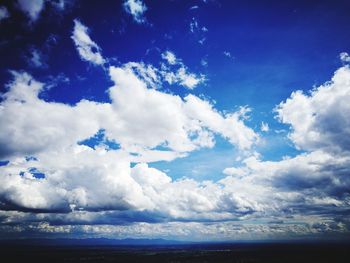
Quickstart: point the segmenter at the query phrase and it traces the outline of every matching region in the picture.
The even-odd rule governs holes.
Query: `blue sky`
[[[19,0],[2,2],[0,6],[0,80],[1,84],[0,131],[0,237],[73,237],[146,238],[150,237],[187,240],[239,240],[323,238],[342,239],[348,236],[350,224],[348,218],[350,199],[350,154],[349,130],[350,72],[349,66],[350,26],[348,12],[350,5],[347,1],[251,1],[180,0],[154,1],[131,0],[118,1]]]

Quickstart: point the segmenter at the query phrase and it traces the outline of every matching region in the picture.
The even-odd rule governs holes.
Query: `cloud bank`
[[[9,91],[3,95],[4,99],[1,105],[0,122],[3,128],[0,133],[1,157],[10,161],[7,165],[1,166],[2,181],[0,189],[0,209],[21,213],[16,216],[4,215],[6,221],[17,221],[19,215],[34,222],[43,216],[47,222],[65,224],[121,224],[133,222],[185,222],[210,222],[264,218],[268,215],[283,220],[289,217],[308,216],[311,226],[315,219],[334,222],[335,218],[331,211],[342,213],[348,209],[350,181],[347,177],[350,165],[350,159],[346,145],[335,139],[332,147],[317,140],[295,140],[296,144],[312,151],[279,161],[262,161],[253,156],[246,158],[240,167],[232,167],[224,170],[225,177],[217,182],[207,181],[201,182],[185,177],[175,181],[165,173],[148,165],[154,161],[174,159],[201,147],[213,147],[213,133],[220,134],[239,149],[249,149],[257,135],[243,123],[240,112],[224,115],[213,108],[211,104],[193,95],[182,98],[148,87],[128,66],[116,67],[110,66],[110,76],[115,84],[109,90],[112,103],[100,103],[84,100],[72,106],[44,101],[37,97],[45,86],[26,73],[14,73],[14,81],[9,84]],[[346,66],[336,71],[332,81],[316,89],[303,100],[316,101],[312,104],[316,108],[319,94],[334,89],[331,101],[344,100],[348,97],[350,69]],[[293,122],[289,111],[296,114],[291,102],[299,103],[299,97],[294,94],[277,108],[279,118],[287,116],[292,125],[291,138],[301,138],[293,134],[299,131],[299,122]],[[94,148],[78,143],[102,130],[106,139]],[[323,115],[334,119],[339,113],[330,106],[321,108]],[[307,126],[306,133],[322,125],[316,122],[323,120],[322,116]],[[338,231],[346,231],[348,222],[339,219]],[[106,146],[108,140],[118,144],[120,148],[112,150]],[[347,123],[340,119],[333,130],[338,134],[340,127]],[[329,130],[321,136],[332,137]],[[299,114],[309,114],[304,108]],[[167,150],[158,150],[159,145]]]

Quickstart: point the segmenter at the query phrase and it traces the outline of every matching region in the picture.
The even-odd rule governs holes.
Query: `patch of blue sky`
[[[7,160],[5,161],[0,161],[0,167],[3,166],[5,166],[9,164],[9,161]]]
[[[226,140],[219,136],[215,136],[216,144],[213,148],[209,149],[207,148],[203,148],[190,153],[187,157],[182,158],[178,158],[170,162],[162,161],[151,163],[148,165],[150,166],[164,171],[175,180],[183,177],[194,178],[199,181],[209,180],[213,180],[215,181],[221,179],[225,175],[221,172],[227,167],[230,167],[239,163],[235,160],[239,157],[239,152]]]
[[[94,149],[98,146],[103,146],[108,150],[116,150],[120,149],[120,145],[117,143],[111,140],[108,140],[105,135],[105,130],[101,129],[95,134],[95,135],[82,141],[78,142],[79,145],[84,145]]]
[[[28,170],[32,175],[34,178],[39,179],[43,179],[45,178],[45,174],[41,172],[36,168],[34,167],[29,168]]]

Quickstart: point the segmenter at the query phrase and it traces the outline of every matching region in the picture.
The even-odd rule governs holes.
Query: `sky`
[[[127,0],[92,1],[64,0],[19,0],[0,2],[0,239],[37,238],[159,238],[190,241],[287,240],[349,240],[350,234],[350,22],[348,1],[311,1]]]

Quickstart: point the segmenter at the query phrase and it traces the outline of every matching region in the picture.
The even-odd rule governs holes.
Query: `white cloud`
[[[5,19],[10,17],[10,15],[6,7],[4,6],[0,6],[0,22]]]
[[[170,65],[174,65],[178,62],[177,61],[175,54],[170,51],[167,51],[161,54],[162,58],[166,60]]]
[[[192,73],[188,72],[187,67],[183,63],[181,59],[178,59],[174,53],[170,51],[167,51],[161,54],[162,58],[167,61],[168,65],[162,64],[160,73],[164,79],[164,81],[168,82],[169,84],[173,84],[177,83],[189,89],[194,89],[198,85],[206,80],[204,75],[200,74],[199,75]]]
[[[269,127],[268,123],[262,122],[261,121],[261,125],[260,130],[263,132],[268,132],[269,131]]]
[[[73,108],[67,105],[56,103],[48,103],[38,98],[38,94],[43,90],[43,84],[36,81],[29,75],[25,73],[14,73],[15,79],[11,84],[11,90],[3,95],[6,100],[1,104],[0,113],[0,120],[1,126],[5,127],[0,134],[1,155],[31,155],[45,150],[56,149],[70,145],[93,135],[98,131],[97,123],[92,120],[90,121],[86,114],[91,110],[90,114],[99,110],[94,108],[94,103],[83,101]],[[81,121],[72,120],[70,116],[75,116]],[[45,111],[45,115],[40,113]]]
[[[172,149],[176,151],[189,151],[195,148],[195,147],[188,138],[187,131],[191,122],[182,113],[181,107],[183,102],[180,97],[167,94],[161,92],[153,89],[148,89],[145,83],[138,79],[131,69],[127,68],[119,68],[111,67],[110,70],[111,79],[115,82],[115,86],[110,89],[110,95],[113,101],[113,109],[118,112],[119,121],[119,125],[114,125],[109,128],[110,132],[107,131],[107,135],[120,143],[125,147],[129,147],[138,146],[152,148],[165,143]]]
[[[41,59],[41,57],[38,51],[34,49],[31,53],[31,57],[30,60],[32,64],[36,67],[41,67],[43,65]]]
[[[204,67],[207,67],[208,65],[208,60],[205,56],[205,58],[202,58],[200,63],[202,63],[200,64]]]
[[[203,45],[206,40],[206,37],[204,37],[199,40],[198,41],[199,44]]]
[[[30,51],[30,55],[28,59],[28,64],[33,67],[38,68],[43,68],[47,67],[47,65],[44,60],[45,60],[43,54],[38,49],[32,48]]]
[[[144,23],[146,20],[144,16],[144,14],[147,10],[147,9],[146,5],[141,1],[143,0],[125,0],[123,6],[125,11],[131,15],[132,15],[135,22],[140,23]]]
[[[343,157],[337,156],[321,151],[316,151],[306,154],[301,154],[293,158],[289,158],[279,161],[262,161],[254,157],[251,157],[244,160],[244,165],[240,167],[225,168],[224,173],[229,175],[221,181],[235,194],[235,198],[240,196],[258,205],[254,209],[265,211],[273,214],[274,209],[278,215],[281,210],[288,211],[289,207],[293,207],[293,214],[304,213],[317,214],[317,209],[323,209],[328,212],[332,211],[334,204],[340,210],[344,210],[348,205],[347,190],[350,185],[350,181],[345,177],[349,170],[350,160],[348,156]]]
[[[350,71],[346,66],[336,72],[332,81],[316,89],[308,96],[300,93],[303,104],[294,95],[278,107],[279,118],[289,121],[293,127],[292,134],[300,131],[298,119],[290,116],[298,115],[305,125],[305,114],[316,118],[311,124],[306,123],[302,140],[293,140],[305,148],[309,143],[309,132],[321,126],[319,115],[336,120],[330,128],[317,130],[321,137],[334,138],[332,146],[313,140],[309,152],[279,161],[263,161],[253,155],[244,159],[241,166],[224,169],[226,176],[217,182],[209,181],[201,182],[184,177],[174,181],[166,173],[151,167],[150,162],[182,157],[194,150],[215,145],[214,134],[220,135],[243,151],[249,150],[259,138],[255,132],[244,124],[249,108],[242,108],[236,112],[222,114],[208,101],[191,94],[184,98],[163,92],[157,88],[152,88],[152,83],[158,83],[158,69],[144,64],[132,62],[119,67],[110,67],[109,72],[114,85],[109,89],[110,103],[101,103],[83,100],[72,106],[61,103],[47,102],[38,97],[46,86],[25,73],[14,73],[14,81],[10,83],[1,103],[0,110],[0,158],[11,162],[1,167],[0,204],[3,209],[23,211],[31,210],[49,212],[45,217],[48,222],[60,220],[64,223],[88,223],[101,222],[110,223],[116,220],[126,220],[132,222],[139,220],[168,221],[185,220],[196,221],[241,220],[245,219],[258,220],[267,215],[288,220],[289,215],[310,217],[320,211],[328,212],[335,205],[339,211],[349,208],[348,190],[350,185],[348,177],[350,164],[347,145],[339,142],[339,131],[346,134],[348,122],[340,117],[347,112],[347,96]],[[93,148],[78,143],[93,136],[100,130],[104,130],[104,141]],[[119,149],[108,149],[105,144],[107,140],[119,144]],[[38,172],[43,173],[45,178],[36,178]],[[334,110],[333,103],[337,103],[340,112]],[[45,226],[45,231],[54,229]]]
[[[104,58],[102,56],[100,47],[92,40],[91,39],[88,33],[89,33],[89,29],[78,20],[76,18],[74,21],[74,28],[73,33],[71,37],[73,40],[79,53],[80,57],[84,60],[92,63],[96,65],[101,65],[105,63],[106,62]]]
[[[266,221],[257,223],[243,223],[238,221],[226,222],[180,222],[150,223],[140,222],[132,224],[112,225],[103,224],[95,225],[81,224],[83,225],[63,225],[51,224],[47,222],[33,222],[26,225],[22,224],[15,227],[5,224],[0,227],[1,232],[12,236],[29,237],[47,236],[49,234],[58,234],[73,235],[79,238],[103,237],[115,239],[128,238],[162,238],[174,240],[202,241],[205,240],[216,241],[249,240],[265,240],[269,239],[280,240],[299,240],[307,238],[311,236],[321,238],[328,238],[328,234],[342,238],[346,238],[348,229],[347,222],[335,222],[326,218],[316,217],[306,223],[301,224],[296,220],[304,220],[304,218],[298,218],[293,221],[285,223],[267,223]]]
[[[184,67],[182,67],[178,70],[176,78],[180,81],[180,84],[190,89],[194,89],[197,85],[205,80],[204,76],[200,76],[199,78],[194,74],[188,73]]]
[[[114,126],[107,130],[114,131],[114,135],[107,133],[107,135],[124,145],[138,145],[144,147],[153,147],[164,144],[173,150],[182,152],[191,151],[199,146],[195,143],[203,144],[204,141],[208,141],[208,145],[212,145],[210,139],[203,140],[205,134],[206,139],[209,134],[204,132],[205,128],[229,138],[231,143],[242,148],[249,148],[256,138],[254,131],[245,126],[240,117],[238,113],[229,114],[225,117],[218,112],[212,109],[212,105],[192,95],[188,95],[184,101],[179,97],[152,89],[148,89],[144,82],[143,83],[127,65],[123,68],[110,67],[110,76],[116,85],[110,89],[110,95],[113,101],[114,110],[116,110],[121,121],[120,127]],[[206,113],[215,115],[218,122],[214,125],[206,121],[204,116],[194,113],[199,111],[204,106]],[[125,129],[125,136],[119,137],[120,129]],[[191,136],[194,140],[189,140]],[[130,104],[131,99],[134,103]]]
[[[193,17],[191,22],[190,23],[190,32],[193,33],[194,33],[199,30],[199,25],[197,20]]]
[[[23,13],[27,15],[31,22],[34,22],[38,20],[41,14],[47,5],[47,3],[58,11],[62,11],[66,9],[68,5],[69,6],[73,4],[73,1],[69,2],[66,0],[17,0],[17,6]]]
[[[296,146],[305,150],[315,150],[322,149],[334,152],[350,150],[350,119],[347,117],[350,116],[350,83],[350,70],[348,66],[344,66],[336,71],[331,81],[324,84],[317,88],[313,89],[309,95],[305,94],[301,91],[293,92],[290,98],[280,104],[276,109],[280,121],[287,124],[291,125],[292,130],[289,136]]]
[[[342,61],[347,63],[348,62],[350,62],[350,57],[348,53],[346,52],[342,52],[342,54],[341,52],[339,56],[341,60]]]
[[[66,5],[72,4],[66,1],[68,0],[51,0],[50,2],[52,6],[56,8],[57,10],[62,11],[68,6]]]
[[[189,26],[190,30],[190,32],[197,40],[199,44],[203,45],[207,39],[206,34],[208,32],[208,28],[204,26],[201,26],[197,19],[194,16],[191,21]]]
[[[242,197],[249,201],[259,205],[254,208],[258,211],[267,204],[272,209],[288,211],[291,206],[293,210],[293,214],[300,213],[310,214],[325,213],[331,214],[335,205],[340,212],[346,210],[349,204],[349,191],[350,181],[348,177],[350,164],[349,147],[349,131],[350,123],[348,119],[350,112],[348,101],[350,101],[350,70],[347,65],[336,71],[331,81],[317,88],[313,89],[309,95],[305,95],[300,91],[294,92],[291,97],[277,107],[278,118],[283,122],[291,125],[290,138],[298,147],[309,152],[302,153],[294,157],[286,157],[279,161],[262,161],[256,157],[249,157],[244,160],[242,166],[226,168],[223,172],[229,176],[220,181],[235,192],[234,198]],[[258,196],[259,200],[254,198]]]
[[[201,124],[205,126],[209,129],[217,132],[228,139],[233,145],[238,145],[242,149],[249,149],[252,145],[258,138],[257,134],[250,128],[246,126],[243,121],[245,113],[239,112],[229,113],[224,116],[217,112],[209,102],[201,99],[195,96],[190,94],[185,99],[186,103],[185,106],[185,110],[188,116],[198,120]]]
[[[224,56],[231,58],[231,53],[229,51],[225,51],[223,52]]]
[[[124,67],[129,69],[133,71],[134,74],[143,81],[150,87],[155,88],[159,87],[161,84],[161,77],[159,74],[159,70],[153,66],[149,64],[146,64],[142,62],[139,63],[135,62],[129,62],[124,65]]]
[[[154,88],[161,85],[161,82],[164,81],[170,84],[177,84],[185,87],[189,89],[193,89],[206,80],[205,76],[202,74],[197,74],[189,72],[187,67],[184,64],[181,59],[178,59],[174,53],[170,51],[166,51],[161,54],[162,60],[166,60],[167,64],[161,62],[161,68],[158,69],[151,65],[147,65],[142,62],[140,63],[132,62],[126,63],[124,67],[129,69],[148,85]],[[100,47],[88,36],[88,28],[80,23],[78,20],[75,20],[75,25],[72,37],[75,43],[79,53],[82,59],[98,65],[104,64],[106,61],[102,56],[100,52]]]
[[[73,107],[64,104],[54,103],[49,103],[39,99],[38,94],[43,90],[43,84],[35,81],[29,74],[14,73],[15,79],[11,86],[11,90],[2,96],[6,99],[2,104],[0,121],[6,129],[2,129],[0,134],[1,154],[3,156],[20,154],[29,155],[48,149],[57,149],[91,137],[101,129],[105,129],[107,138],[117,141],[127,152],[151,153],[147,150],[153,149],[159,146],[164,146],[175,152],[184,153],[202,147],[213,147],[213,132],[229,138],[230,142],[242,149],[248,149],[256,139],[254,131],[244,125],[241,113],[234,113],[224,116],[219,112],[214,110],[209,102],[204,101],[193,95],[188,95],[185,99],[150,88],[134,72],[129,63],[121,68],[110,67],[110,76],[116,85],[109,89],[112,103],[98,103],[83,100]],[[43,111],[46,112],[45,116],[37,113]],[[14,118],[17,122],[11,122]],[[204,114],[200,114],[201,110]]]
[[[62,152],[38,154],[38,161],[27,161],[23,159],[18,159],[7,166],[0,168],[2,176],[0,190],[1,203],[18,210],[33,209],[51,212],[89,211],[94,212],[109,210],[119,211],[128,210],[132,212],[138,211],[146,213],[153,213],[157,217],[164,217],[169,220],[184,219],[199,220],[203,219],[212,220],[232,219],[238,217],[243,213],[252,212],[262,208],[254,201],[250,201],[248,197],[240,196],[241,192],[235,193],[229,188],[227,181],[224,189],[220,185],[210,182],[200,183],[190,179],[185,179],[174,181],[164,173],[143,163],[139,163],[135,167],[131,168],[126,156],[119,152],[96,150],[82,146],[74,146],[69,150]],[[37,179],[30,175],[29,170],[32,165],[45,174],[45,179]],[[18,175],[24,171],[22,176]]]
[[[21,10],[34,22],[39,18],[41,12],[44,8],[45,4],[44,0],[18,0],[18,5]]]
[[[227,212],[222,200],[219,186],[212,183],[203,184],[189,179],[174,181],[165,174],[143,162],[148,162],[174,159],[201,147],[210,147],[214,145],[213,132],[228,138],[231,143],[243,149],[249,147],[256,137],[255,133],[244,125],[239,113],[224,115],[214,109],[210,103],[192,95],[187,96],[184,100],[177,96],[148,88],[145,82],[138,78],[128,63],[123,67],[110,67],[110,75],[115,84],[109,91],[112,103],[98,103],[83,100],[72,106],[60,103],[46,102],[37,97],[45,87],[26,73],[14,73],[15,80],[9,85],[9,91],[3,95],[0,111],[0,123],[3,128],[0,132],[1,157],[10,160],[10,164],[0,167],[1,174],[0,203],[14,209],[23,210],[30,209],[53,212],[57,211],[66,212],[80,210],[96,211],[115,210],[146,211],[171,218],[187,219],[214,218],[229,218],[233,215]],[[107,138],[120,144],[120,149],[107,151],[102,144],[93,149],[78,143],[97,133],[102,128]],[[240,200],[235,200],[237,212],[245,210],[250,204],[244,201],[244,208],[240,208]],[[43,173],[45,178],[35,178],[35,170]],[[159,146],[168,148],[168,150],[157,150]],[[131,169],[130,162],[139,163]],[[25,156],[35,156],[27,160]],[[218,212],[210,212],[218,207]]]

